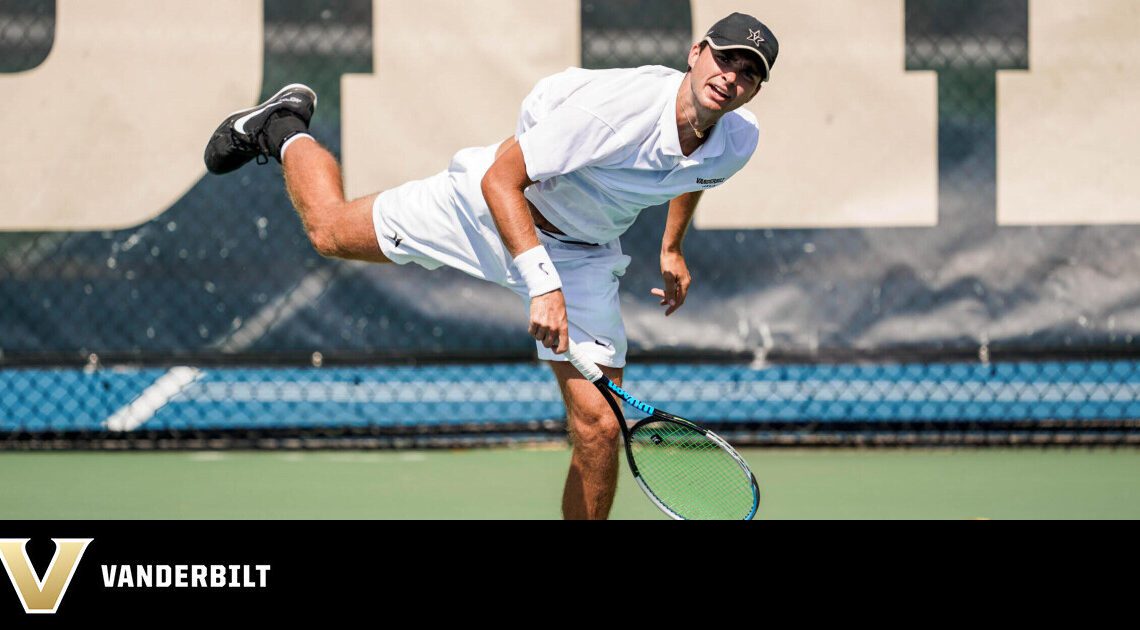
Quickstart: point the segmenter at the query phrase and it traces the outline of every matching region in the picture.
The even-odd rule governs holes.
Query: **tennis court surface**
[[[0,519],[559,519],[559,500],[570,450],[560,446],[534,448],[412,451],[85,453],[4,453],[0,458]],[[841,450],[746,449],[742,452],[759,478],[763,499],[757,519],[1140,519],[1140,454],[1130,449],[1053,449]],[[639,491],[623,465],[613,519],[665,519]]]

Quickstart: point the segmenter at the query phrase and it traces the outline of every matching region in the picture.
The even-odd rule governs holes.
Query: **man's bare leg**
[[[595,386],[584,378],[571,364],[563,362],[550,362],[558,381],[567,410],[568,425],[572,443],[572,454],[562,502],[563,517],[568,520],[597,519],[608,519],[615,495],[618,475],[618,460],[620,429],[611,409]],[[603,372],[616,384],[620,385],[623,372],[621,368],[602,367]]]
[[[350,202],[344,198],[341,171],[334,157],[314,140],[307,137],[301,137],[289,144],[284,154],[282,164],[287,190],[314,248],[323,256],[383,263],[392,262],[381,253],[373,225],[372,209],[375,193]]]

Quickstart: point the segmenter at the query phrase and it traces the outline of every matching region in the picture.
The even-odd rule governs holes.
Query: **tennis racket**
[[[713,519],[732,520],[752,520],[757,512],[760,495],[755,477],[744,460],[724,439],[692,422],[661,410],[634,397],[608,379],[594,363],[583,357],[572,342],[567,352],[570,362],[599,389],[614,413],[621,430],[628,464],[638,485],[654,504],[672,518],[679,520]],[[610,393],[621,398],[627,404],[649,416],[628,427],[619,404]]]

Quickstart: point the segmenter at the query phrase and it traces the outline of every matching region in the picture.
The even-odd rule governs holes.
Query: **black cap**
[[[707,33],[704,41],[716,50],[741,49],[750,51],[760,58],[764,70],[763,83],[768,81],[778,53],[778,41],[770,29],[754,17],[741,13],[734,13],[714,24]]]

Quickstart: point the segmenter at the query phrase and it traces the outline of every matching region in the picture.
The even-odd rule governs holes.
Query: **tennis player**
[[[539,359],[550,362],[565,402],[573,449],[561,506],[565,519],[604,519],[610,511],[617,483],[619,429],[599,392],[562,357],[571,339],[619,385],[626,361],[627,340],[619,308],[618,283],[630,260],[622,251],[619,239],[644,208],[669,203],[660,257],[663,288],[652,289],[668,317],[685,303],[691,280],[681,247],[701,193],[722,183],[743,167],[757,148],[759,132],[755,116],[740,108],[754,98],[769,79],[778,53],[778,42],[770,30],[753,16],[735,13],[717,22],[688,52],[688,73],[659,66],[603,70],[570,69],[540,80],[522,104],[515,134],[497,145],[459,150],[447,169],[434,176],[351,201],[345,199],[340,170],[333,156],[306,133],[318,99],[311,89],[300,84],[288,85],[263,104],[231,114],[211,137],[204,156],[208,170],[221,175],[254,159],[263,164],[271,157],[281,162],[286,186],[313,246],[323,256],[396,264],[415,263],[431,270],[445,265],[511,289],[529,304],[529,334],[536,340]]]

